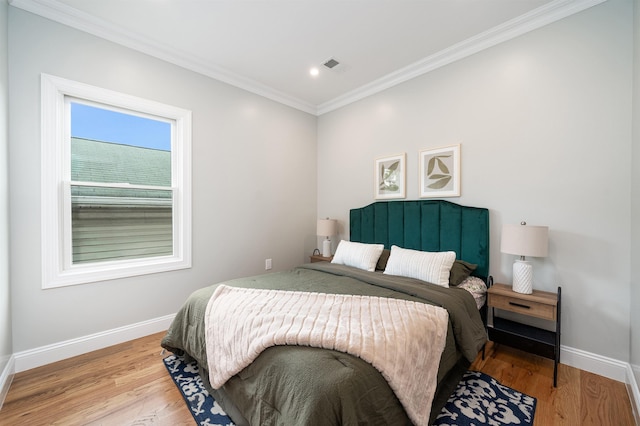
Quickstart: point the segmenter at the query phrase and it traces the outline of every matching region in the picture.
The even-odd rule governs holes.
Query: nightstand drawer
[[[556,310],[555,305],[551,305],[533,301],[497,294],[489,294],[489,306],[496,308],[518,313],[543,319],[554,321],[556,320]]]

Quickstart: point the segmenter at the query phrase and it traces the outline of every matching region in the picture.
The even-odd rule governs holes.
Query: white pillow
[[[453,251],[443,252],[427,252],[401,248],[397,246],[392,246],[390,255],[385,269],[384,274],[403,276],[417,279],[445,287],[449,287],[449,279],[450,271],[457,255]]]
[[[374,271],[378,260],[385,246],[381,244],[366,244],[341,240],[337,248],[331,263],[337,264],[341,264],[369,271]]]

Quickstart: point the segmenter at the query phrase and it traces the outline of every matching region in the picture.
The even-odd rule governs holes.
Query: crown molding
[[[302,111],[315,115],[317,114],[317,107],[309,103],[272,88],[257,81],[242,76],[222,67],[206,62],[200,58],[185,53],[177,49],[170,49],[150,39],[68,6],[55,0],[9,0],[9,5],[54,21],[146,54],[220,81]]]
[[[175,49],[169,49],[156,42],[54,0],[9,0],[10,5],[152,56],[299,110],[317,116],[327,113],[459,60],[501,43],[599,4],[608,0],[555,0],[528,13],[513,19],[376,80],[319,105],[312,104],[221,67]]]
[[[327,113],[387,89],[424,74],[529,32],[604,2],[608,0],[556,0],[554,1],[463,41],[363,86],[318,106],[318,116]]]

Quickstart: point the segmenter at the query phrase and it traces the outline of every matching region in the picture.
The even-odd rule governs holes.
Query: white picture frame
[[[394,155],[385,157],[377,158],[374,163],[374,189],[375,199],[400,199],[406,197],[406,153]]]
[[[430,149],[421,150],[419,154],[420,198],[434,198],[459,197],[461,193],[460,176],[461,172],[460,153],[461,148],[459,144]]]

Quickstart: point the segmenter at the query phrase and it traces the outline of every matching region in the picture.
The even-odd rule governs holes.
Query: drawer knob
[[[510,305],[522,308],[529,309],[530,309],[530,306],[529,306],[522,304],[510,301],[509,304]]]

